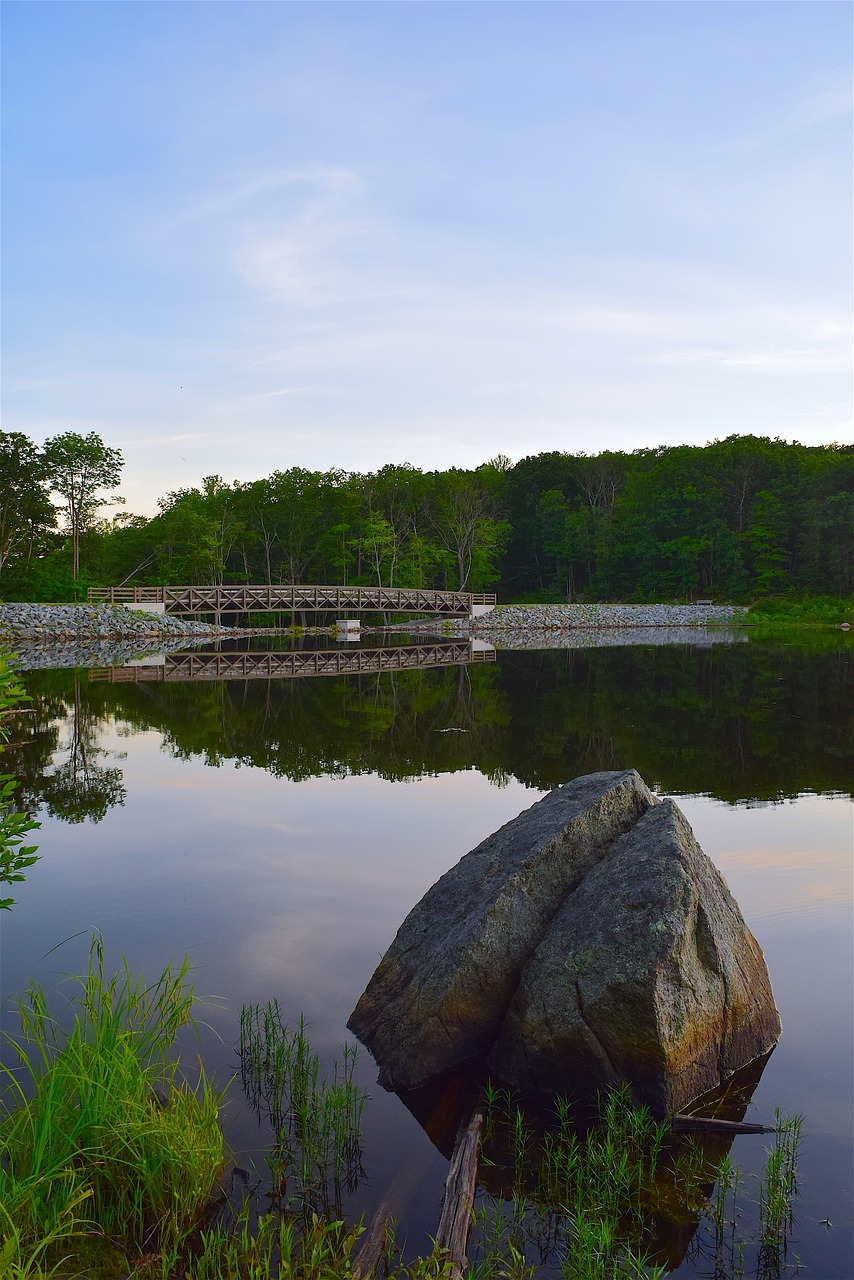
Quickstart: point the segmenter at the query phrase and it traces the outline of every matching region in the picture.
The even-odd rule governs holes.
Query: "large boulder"
[[[497,1077],[528,1092],[594,1097],[604,1084],[628,1081],[636,1102],[648,1104],[656,1114],[675,1113],[772,1047],[781,1033],[765,961],[720,873],[700,848],[682,812],[667,799],[647,811],[563,902],[522,974],[486,1064]]]
[[[468,1062],[484,1062],[494,1077],[529,1094],[591,1097],[610,1082],[628,1080],[637,1102],[646,1102],[658,1113],[676,1111],[772,1047],[781,1030],[764,960],[720,874],[698,846],[685,818],[671,801],[657,803],[635,771],[591,774],[557,789],[488,838],[435,884],[407,917],[357,1005],[348,1025],[375,1054],[382,1082],[401,1091],[417,1088]]]
[[[443,876],[409,913],[351,1015],[348,1026],[368,1046],[380,1066],[382,1083],[398,1089],[413,1089],[470,1060],[489,1052],[525,965],[540,942],[556,910],[602,857],[613,840],[627,830],[655,801],[635,770],[589,774],[555,790],[481,843]]]

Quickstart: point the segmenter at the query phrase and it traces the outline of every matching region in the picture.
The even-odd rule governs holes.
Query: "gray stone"
[[[381,1067],[383,1081],[403,1090],[414,1088],[490,1050],[525,965],[542,938],[556,910],[606,852],[609,845],[655,802],[635,770],[586,775],[549,794],[470,852],[429,890],[407,917],[353,1012],[348,1026],[370,1048]]]
[[[481,844],[438,881],[408,915],[351,1016],[349,1026],[375,1055],[383,1084],[409,1091],[469,1062],[483,1061],[494,1079],[529,1094],[590,1099],[611,1083],[627,1081],[636,1100],[659,1114],[676,1112],[772,1048],[781,1029],[763,957],[720,873],[700,849],[684,816],[672,801],[657,803],[635,771],[589,774],[551,793]]]
[[[651,808],[565,900],[524,971],[487,1062],[498,1078],[527,1092],[594,1098],[604,1084],[628,1081],[636,1101],[648,1104],[656,1114],[675,1113],[772,1047],[781,1033],[765,961],[720,873],[698,845],[683,814],[669,799]]]

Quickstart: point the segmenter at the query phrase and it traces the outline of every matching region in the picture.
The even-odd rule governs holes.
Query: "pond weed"
[[[271,1125],[274,1140],[268,1159],[274,1190],[281,1187],[280,1201],[287,1195],[287,1180],[290,1176],[301,1212],[340,1217],[343,1191],[352,1192],[362,1178],[360,1135],[362,1114],[367,1095],[356,1086],[353,1079],[357,1056],[356,1046],[344,1044],[341,1061],[333,1061],[331,1082],[322,1077],[320,1060],[308,1040],[303,1016],[294,1031],[289,1028],[277,999],[265,1005],[244,1005],[240,1017],[240,1076],[244,1091],[257,1115]]]

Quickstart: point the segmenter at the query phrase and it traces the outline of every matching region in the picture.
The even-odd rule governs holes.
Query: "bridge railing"
[[[90,604],[107,603],[111,604],[164,603],[164,588],[160,586],[134,586],[132,587],[88,587],[87,599]]]
[[[314,611],[375,611],[458,614],[495,606],[495,594],[446,591],[424,588],[398,588],[334,585],[275,584],[263,585],[234,584],[210,586],[197,584],[189,586],[130,586],[89,588],[88,602],[129,605],[162,604],[168,613],[228,613]]]

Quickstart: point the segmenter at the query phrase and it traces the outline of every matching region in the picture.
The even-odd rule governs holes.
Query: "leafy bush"
[[[14,804],[16,781],[11,775],[1,774],[0,779],[0,884],[18,883],[25,879],[24,871],[37,860],[36,845],[25,845],[24,840],[28,833],[39,826],[28,813],[16,812]],[[8,656],[0,655],[0,751],[9,738],[8,719],[26,696],[9,664]],[[9,909],[15,904],[13,898],[0,898],[0,910]]]
[[[756,623],[775,623],[832,624],[854,623],[854,601],[830,596],[817,596],[807,595],[795,597],[778,595],[762,597],[751,604],[748,613],[749,620]]]

